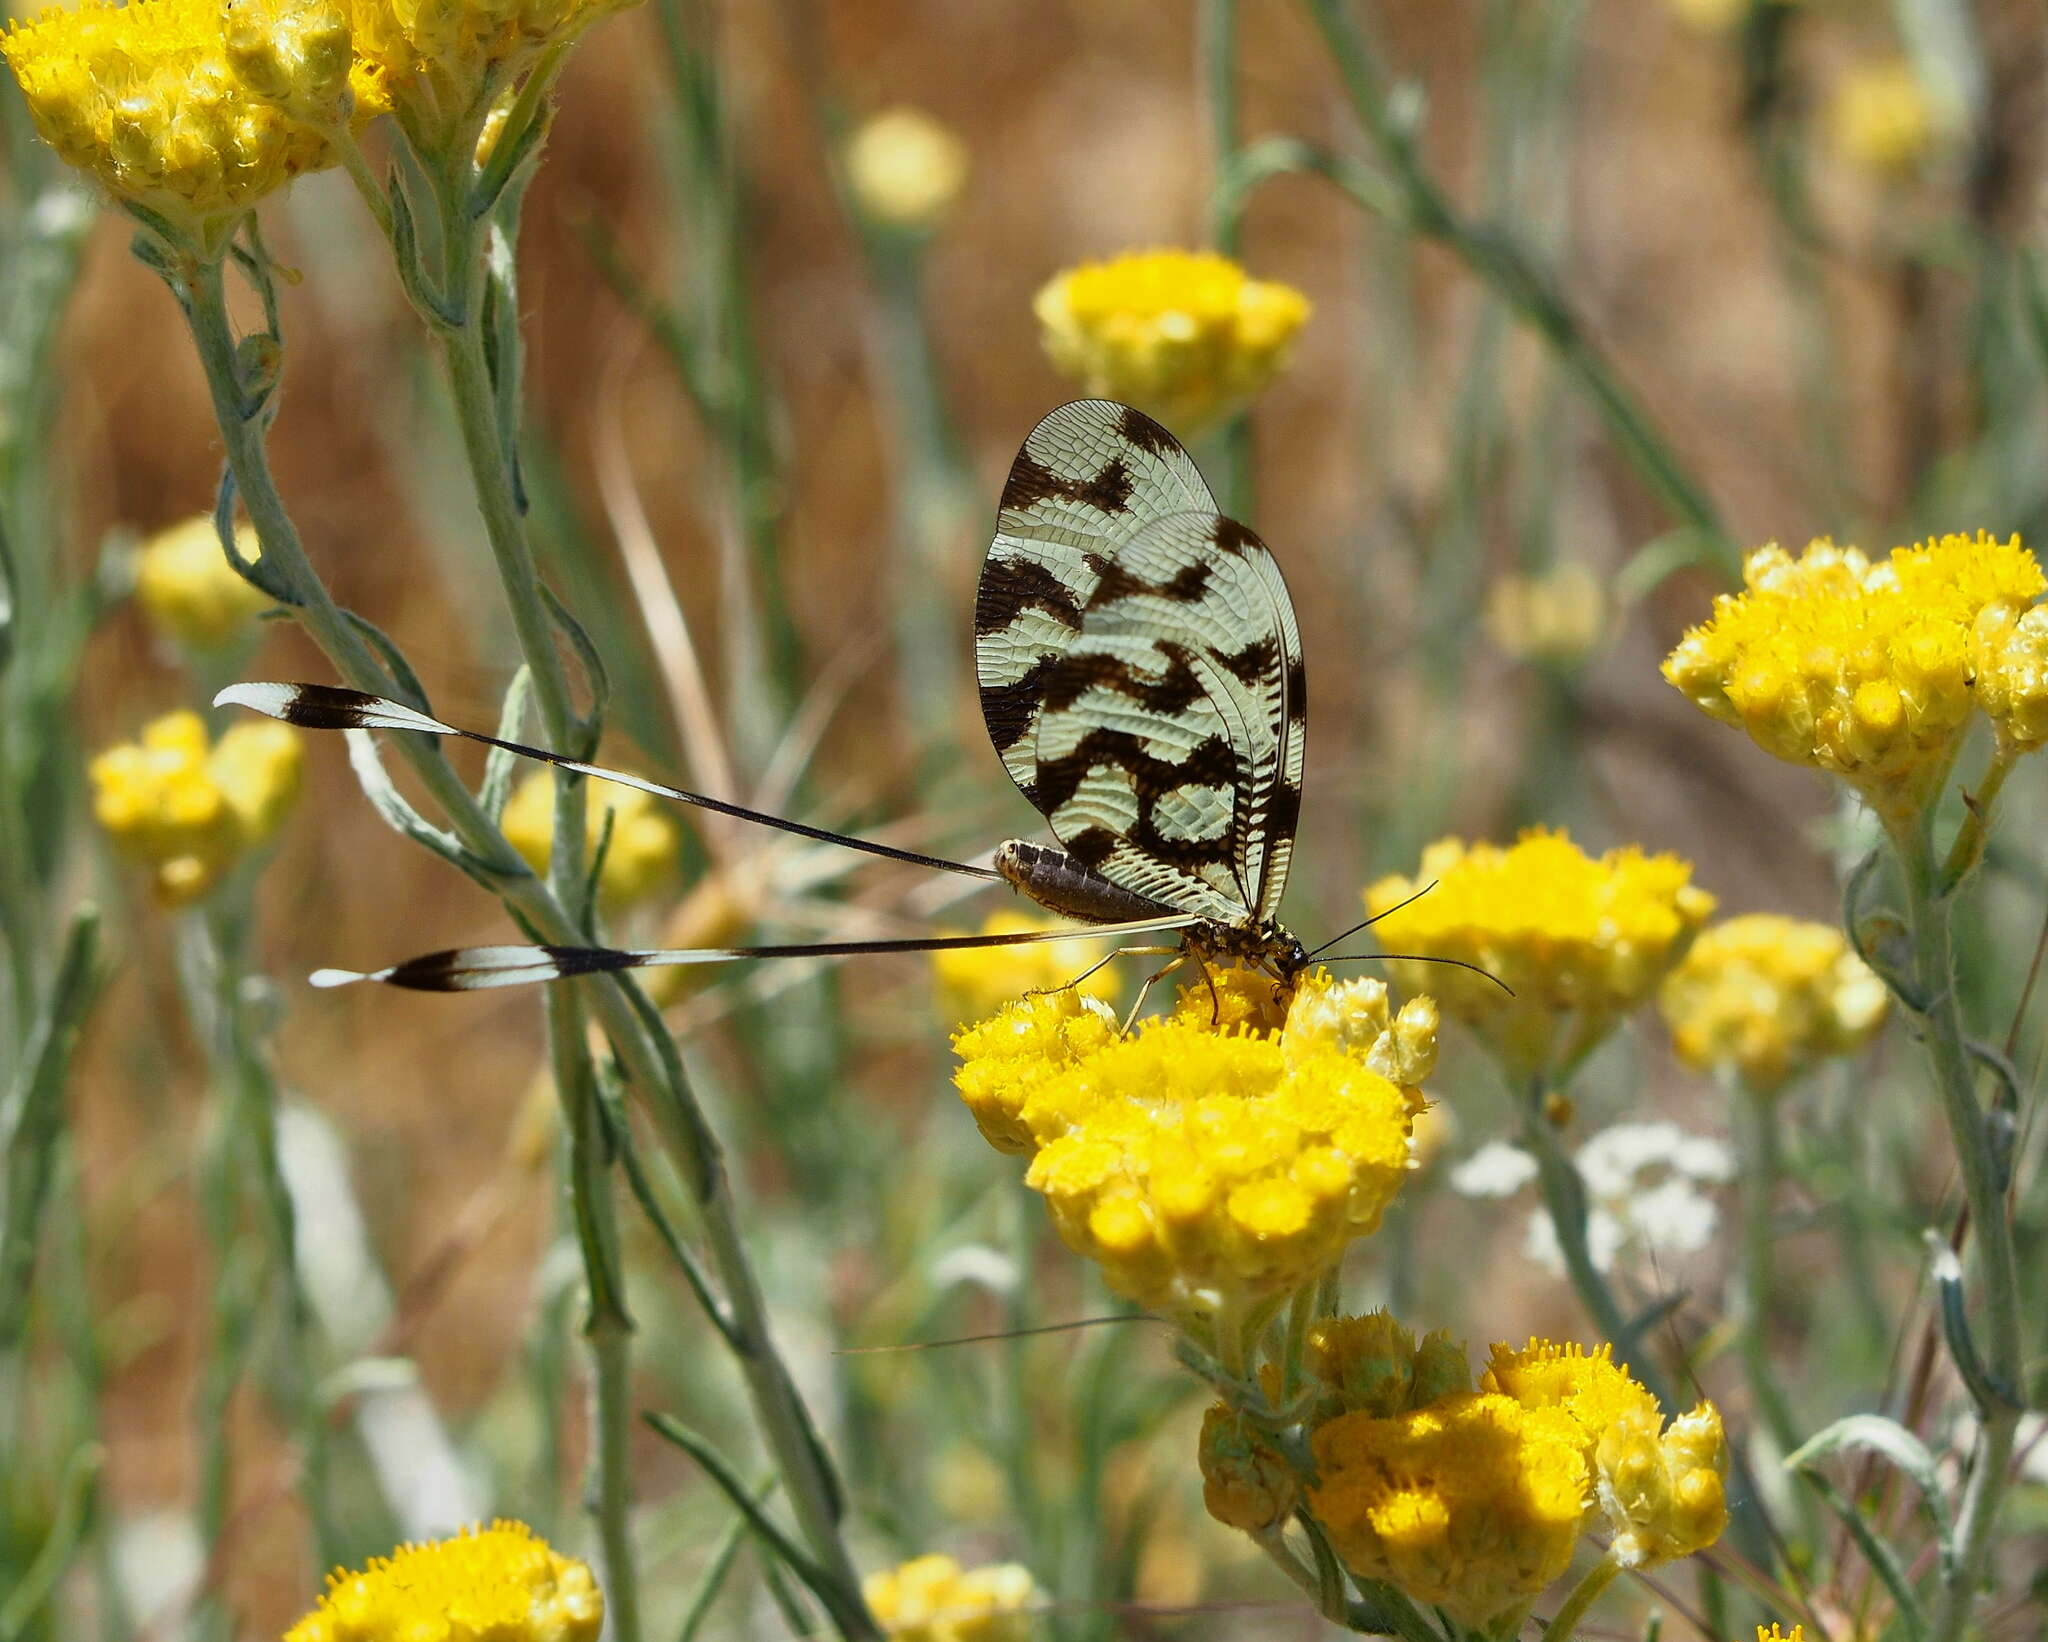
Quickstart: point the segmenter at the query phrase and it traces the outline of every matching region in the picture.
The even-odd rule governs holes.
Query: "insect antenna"
[[[1145,1323],[1162,1324],[1164,1320],[1144,1313],[1106,1315],[1076,1319],[1063,1322],[1010,1329],[930,1341],[915,1341],[864,1347],[848,1347],[835,1350],[832,1355],[841,1357],[912,1353],[968,1345],[1008,1341],[1038,1336],[1063,1333],[1116,1324]]]
[[[1497,986],[1510,998],[1516,995],[1506,982],[1489,970],[1478,964],[1445,956],[1387,952],[1342,955],[1322,960],[1325,964],[1352,961],[1404,961],[1436,964],[1463,969],[1483,977]]]
[[[819,828],[623,772],[587,763],[535,747],[448,724],[398,702],[346,688],[306,683],[247,682],[227,686],[214,697],[214,706],[239,705],[294,726],[311,729],[377,729],[414,732],[467,740],[576,773],[801,836],[897,861],[992,882],[1003,881],[994,870],[920,853]]]
[[[1420,899],[1436,887],[1437,881],[1433,880],[1403,900],[1377,914],[1371,916],[1320,945],[1307,954],[1308,959],[1314,959],[1322,953]]]

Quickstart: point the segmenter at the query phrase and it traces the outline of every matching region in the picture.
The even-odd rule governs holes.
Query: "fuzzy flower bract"
[[[184,905],[211,890],[237,861],[272,838],[298,793],[301,765],[300,741],[289,727],[269,721],[238,723],[210,746],[203,720],[191,711],[178,711],[148,724],[136,742],[119,744],[98,754],[89,767],[95,817],[119,852],[150,867],[157,899],[168,905]]]
[[[1882,1022],[1889,999],[1882,980],[1856,955],[1838,927],[1768,914],[1732,918],[1705,931],[1663,985],[1658,1002],[1678,1056],[1692,1067],[1732,1070],[1750,1089],[1773,1093],[1824,1058],[1852,1053],[1866,1042]]]
[[[888,1635],[902,1642],[1023,1642],[1032,1632],[1030,1608],[1041,1595],[1028,1570],[1018,1564],[995,1564],[965,1570],[950,1556],[926,1555],[865,1578],[862,1592],[878,1623]]]
[[[1127,401],[1185,433],[1239,409],[1266,387],[1288,363],[1294,338],[1310,314],[1304,295],[1285,284],[1251,279],[1237,263],[1215,253],[1163,249],[1140,252],[1063,271],[1038,292],[1033,305],[1051,362],[1090,395]]]
[[[1205,985],[1186,989],[1176,1016],[1147,1022],[1126,1038],[1105,1006],[1065,992],[1026,998],[956,1036],[957,1085],[985,1134],[999,1149],[1031,1155],[1025,1182],[1041,1195],[1069,1247],[1099,1262],[1109,1287],[1141,1304],[1191,1323],[1237,1314],[1293,1291],[1328,1269],[1353,1239],[1375,1229],[1409,1167],[1409,1133],[1421,1091],[1389,1077],[1428,1071],[1435,1051],[1418,1020],[1386,1014],[1384,993],[1350,992],[1314,975],[1303,982],[1287,1023],[1276,1030],[1230,1024],[1228,1006],[1218,1027]]]
[[[387,1558],[375,1558],[363,1571],[333,1573],[319,1607],[288,1631],[285,1642],[496,1642],[595,1642],[603,1626],[603,1598],[588,1566],[558,1553],[519,1522],[500,1521],[444,1540],[402,1547]]]
[[[1691,630],[1664,663],[1664,676],[1704,712],[1744,730],[1771,755],[1843,778],[1894,830],[1919,814],[1943,783],[1975,714],[1981,707],[2013,750],[2028,750],[2048,726],[2048,636],[2029,612],[2048,581],[2021,541],[1950,535],[1872,561],[1857,549],[1817,540],[1796,560],[1774,544],[1752,552],[1745,565],[1746,591],[1717,598],[1710,621]]]
[[[1715,907],[1713,897],[1691,883],[1691,865],[1672,854],[1647,855],[1632,846],[1592,859],[1561,833],[1535,829],[1508,848],[1444,838],[1426,848],[1415,875],[1385,877],[1366,890],[1366,910],[1381,917],[1374,930],[1385,946],[1405,953],[1461,960],[1486,972],[1400,961],[1390,966],[1405,988],[1432,992],[1448,1012],[1473,1027],[1518,1082],[1569,1066],[1604,1038],[1621,1017],[1646,1001]]]

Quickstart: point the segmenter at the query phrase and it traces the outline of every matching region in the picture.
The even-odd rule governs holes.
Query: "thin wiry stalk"
[[[738,1359],[755,1410],[813,1555],[830,1576],[854,1593],[860,1586],[839,1531],[836,1489],[810,1421],[770,1332],[764,1299],[741,1241],[720,1148],[692,1094],[676,1052],[642,993],[623,977],[605,977],[591,987],[590,999],[629,1079],[648,1109],[697,1210],[712,1268],[723,1282],[732,1327],[745,1346]],[[406,695],[311,566],[270,470],[261,412],[251,412],[239,377],[220,264],[174,253],[166,268],[198,350],[236,486],[263,548],[264,559],[291,588],[300,620],[350,686],[372,693]],[[399,735],[394,743],[444,814],[460,844],[515,917],[547,943],[578,944],[584,931],[506,841],[431,738]],[[873,1642],[877,1631],[858,1632],[859,1642]]]

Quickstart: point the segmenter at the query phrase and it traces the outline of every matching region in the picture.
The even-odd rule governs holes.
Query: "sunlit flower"
[[[1442,1607],[1464,1626],[1488,1632],[1523,1609],[1567,1570],[1585,1520],[1593,1485],[1583,1436],[1576,1422],[1559,1407],[1528,1407],[1503,1394],[1460,1392],[1391,1419],[1356,1412],[1317,1427],[1311,1440],[1319,1481],[1310,1494],[1311,1507],[1337,1554],[1354,1573],[1393,1584],[1413,1601]]]
[[[916,108],[894,108],[870,117],[854,132],[845,149],[846,179],[862,209],[874,220],[895,228],[924,229],[934,225],[956,198],[967,178],[969,159],[965,144],[950,128]]]
[[[1090,395],[1126,400],[1185,433],[1239,408],[1264,389],[1286,365],[1294,338],[1310,313],[1306,297],[1287,285],[1251,279],[1238,264],[1217,254],[1156,249],[1064,271],[1040,290],[1033,304],[1051,362]]]
[[[947,1008],[957,1020],[976,1020],[1023,996],[1071,986],[1109,952],[1108,943],[1083,937],[1071,940],[933,952],[930,956],[932,971]],[[1020,933],[1058,927],[1055,922],[1011,908],[990,913],[979,932],[986,934]],[[1118,978],[1112,965],[1104,965],[1079,982],[1078,990],[1091,997],[1109,997],[1118,990]]]
[[[1783,1631],[1778,1623],[1774,1622],[1768,1627],[1760,1625],[1756,1627],[1756,1642],[1805,1642],[1803,1626],[1795,1623],[1789,1632]]]
[[[1383,916],[1374,929],[1386,947],[1406,953],[1461,960],[1487,973],[1405,961],[1390,965],[1404,988],[1433,993],[1449,1013],[1473,1026],[1519,1083],[1569,1066],[1604,1038],[1621,1017],[1647,1000],[1715,906],[1712,896],[1690,884],[1691,866],[1671,853],[1647,856],[1633,846],[1590,859],[1563,834],[1539,830],[1527,832],[1510,848],[1445,839],[1427,847],[1414,877],[1388,876],[1366,890],[1367,911]]]
[[[1495,581],[1486,604],[1487,631],[1504,652],[1520,660],[1566,664],[1584,659],[1599,642],[1607,621],[1607,594],[1601,579],[1583,563],[1565,562],[1540,575],[1510,575]]]
[[[618,909],[646,899],[666,886],[677,869],[681,838],[677,824],[652,795],[614,783],[592,782],[586,787],[586,859],[593,857],[609,823],[610,837],[599,878],[599,896],[606,905]],[[554,781],[552,772],[542,768],[521,779],[507,803],[501,823],[505,836],[536,871],[547,870],[554,825]]]
[[[1834,148],[1852,165],[1881,177],[1910,176],[1943,138],[1949,123],[1944,110],[1908,59],[1901,56],[1862,61],[1848,68],[1835,83],[1825,113]]]
[[[2037,750],[2048,741],[2048,605],[2037,604],[2017,609],[2009,600],[1987,604],[1979,613],[1972,633],[1978,704],[1991,720],[2002,752],[2009,756]]]
[[[1032,1633],[1030,1608],[1041,1597],[1029,1571],[1017,1564],[996,1564],[965,1570],[950,1556],[927,1555],[865,1578],[862,1592],[877,1622],[887,1634],[904,1642],[1024,1642]]]
[[[1294,1512],[1300,1488],[1291,1466],[1247,1418],[1219,1402],[1206,1410],[1197,1447],[1206,1510],[1215,1520],[1248,1533],[1260,1534],[1284,1525]]]
[[[1660,990],[1659,1005],[1678,1055],[1693,1067],[1731,1069],[1752,1089],[1772,1093],[1825,1057],[1853,1053],[1881,1024],[1888,1002],[1884,984],[1851,949],[1838,927],[1768,914],[1732,918],[1703,932]]]
[[[347,9],[341,0],[222,0],[219,13],[226,60],[246,91],[295,120],[314,126],[330,126],[348,118],[354,107],[352,34]]]
[[[157,533],[146,542],[138,555],[136,595],[154,629],[201,649],[220,649],[248,630],[256,615],[271,606],[271,599],[237,572],[225,559],[212,515],[200,515]],[[252,561],[261,555],[254,528],[246,523],[236,529],[237,546],[243,557]]]
[[[119,744],[100,753],[89,766],[95,816],[119,852],[151,867],[157,897],[167,905],[182,905],[209,891],[235,863],[272,838],[298,791],[301,763],[299,739],[287,726],[268,721],[237,723],[209,748],[204,722],[196,713],[180,710],[148,724],[137,742]]]
[[[603,1598],[587,1565],[556,1553],[522,1523],[501,1521],[448,1539],[403,1547],[387,1558],[374,1559],[361,1573],[333,1573],[319,1607],[291,1629],[284,1642],[492,1642],[595,1642],[602,1628]]]
[[[1733,1156],[1721,1141],[1686,1134],[1671,1123],[1617,1124],[1593,1136],[1577,1151],[1575,1162],[1588,1196],[1586,1235],[1590,1258],[1598,1270],[1611,1270],[1618,1261],[1668,1264],[1708,1246],[1719,1220],[1714,1201],[1701,1188],[1725,1184],[1733,1175]],[[1517,1145],[1490,1141],[1450,1172],[1452,1188],[1470,1197],[1506,1197],[1535,1181],[1536,1160]],[[1548,1211],[1538,1208],[1531,1217],[1524,1250],[1531,1259],[1561,1274],[1565,1264]]]
[[[1977,706],[1976,677],[1981,668],[1995,674],[2000,727],[2027,743],[2047,704],[2023,660],[2040,618],[2022,617],[2048,583],[2020,541],[1950,535],[1872,562],[1859,551],[1818,540],[1796,561],[1774,544],[1752,553],[1745,565],[1746,592],[1717,598],[1711,620],[1691,630],[1664,664],[1664,676],[1706,713],[1741,728],[1774,757],[1826,770],[1848,781],[1890,827],[1904,826],[1940,790]]]
[[[984,1132],[1001,1149],[1033,1155],[1025,1183],[1043,1194],[1056,1227],[1071,1248],[1099,1262],[1110,1287],[1141,1304],[1188,1320],[1217,1318],[1293,1291],[1328,1268],[1354,1238],[1373,1231],[1409,1167],[1408,1133],[1422,1094],[1375,1069],[1374,1058],[1398,1072],[1434,1061],[1416,1022],[1378,1015],[1352,992],[1295,1033],[1215,1023],[1206,985],[1184,989],[1180,1011],[1123,1037],[1107,1009],[1067,992],[1025,999],[956,1036],[957,1084]],[[1330,982],[1313,976],[1300,989],[1312,1008]]]
[[[1599,1503],[1611,1533],[1610,1554],[1624,1567],[1649,1567],[1688,1555],[1714,1542],[1727,1524],[1724,1485],[1727,1457],[1719,1411],[1707,1401],[1666,1425],[1654,1396],[1612,1361],[1612,1347],[1604,1344],[1589,1352],[1577,1345],[1532,1339],[1521,1349],[1495,1344],[1480,1390],[1507,1394],[1526,1407],[1558,1408],[1581,1429]]]
[[[118,199],[151,211],[209,255],[224,248],[224,235],[256,202],[298,176],[337,163],[331,145],[321,132],[250,88],[237,69],[251,54],[229,55],[220,0],[135,0],[127,5],[85,0],[75,8],[52,5],[13,25],[0,47],[15,72],[39,132],[66,162],[90,174]],[[359,67],[345,97],[333,87],[334,41],[319,42],[316,29],[299,35],[301,66],[330,104],[361,119],[377,107],[376,86]],[[344,27],[340,61],[348,61]],[[281,56],[277,72],[290,78]]]

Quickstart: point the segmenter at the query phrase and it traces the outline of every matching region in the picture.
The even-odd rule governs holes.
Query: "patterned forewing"
[[[1170,906],[1240,927],[1263,917],[1278,900],[1298,805],[1301,734],[1291,706],[1300,676],[1299,645],[1284,586],[1268,552],[1251,532],[1208,511],[1156,519],[1131,538],[1099,579],[1082,614],[1079,631],[1045,677],[1032,781],[1057,838],[1074,856],[1113,882]]]
[[[1036,808],[1047,811],[1036,789],[1036,743],[1046,680],[1079,631],[1083,612],[1104,570],[1150,521],[1181,512],[1213,510],[1214,501],[1192,460],[1163,428],[1137,411],[1114,402],[1090,400],[1065,404],[1047,415],[1025,440],[1004,487],[997,529],[982,571],[976,599],[976,664],[982,710],[992,741],[1014,781]]]

